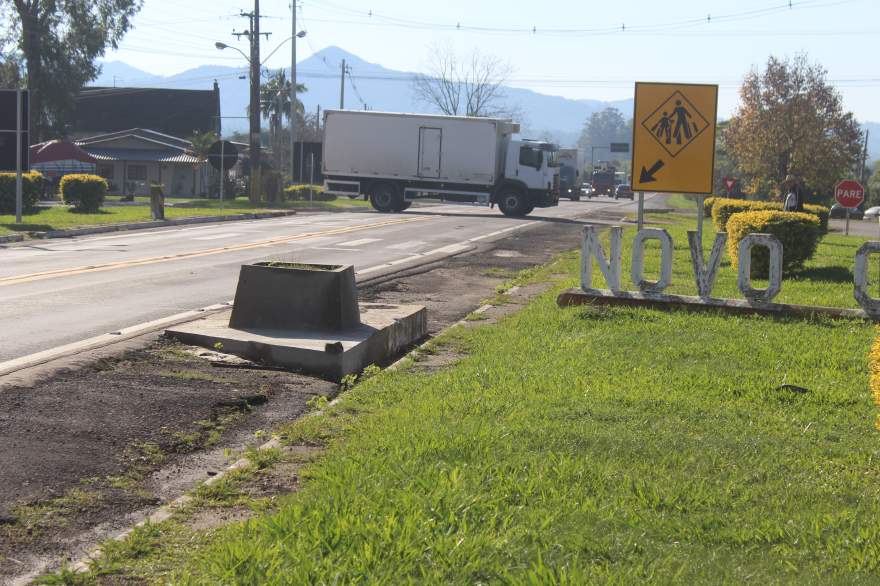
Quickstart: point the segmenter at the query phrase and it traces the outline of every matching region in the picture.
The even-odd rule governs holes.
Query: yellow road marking
[[[426,217],[400,219],[355,226],[351,226],[328,230],[295,235],[256,242],[155,257],[110,263],[69,268],[0,278],[0,286],[19,284],[52,278],[113,270],[186,259],[269,246],[320,236],[327,236],[348,233],[368,229],[402,224],[430,219]]]

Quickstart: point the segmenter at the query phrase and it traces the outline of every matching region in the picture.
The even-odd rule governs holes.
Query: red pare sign
[[[835,200],[842,206],[848,208],[857,208],[864,200],[864,188],[860,183],[854,180],[843,180],[836,185],[835,190]]]

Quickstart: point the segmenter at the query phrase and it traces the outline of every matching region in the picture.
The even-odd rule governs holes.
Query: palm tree
[[[275,152],[279,161],[281,156],[281,146],[280,136],[284,119],[290,121],[291,107],[290,83],[283,69],[279,69],[261,87],[261,113],[263,117],[268,119],[269,123],[270,134]],[[304,108],[302,103],[296,98],[296,111],[298,116],[302,116]],[[296,93],[302,93],[307,91],[305,84],[297,84]]]
[[[214,131],[204,132],[195,131],[189,140],[192,146],[191,153],[201,161],[206,161],[211,147],[218,139],[218,136]],[[201,184],[204,190],[206,184],[205,177],[206,179],[207,165],[200,165]]]

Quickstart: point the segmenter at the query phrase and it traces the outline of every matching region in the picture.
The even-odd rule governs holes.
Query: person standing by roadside
[[[803,212],[803,189],[798,178],[789,174],[786,177],[781,186],[781,191],[783,195],[784,206],[783,207],[784,211],[792,211]]]

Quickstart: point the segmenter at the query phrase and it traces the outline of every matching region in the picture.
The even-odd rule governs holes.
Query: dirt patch
[[[77,559],[97,542],[140,520],[160,503],[169,502],[229,464],[228,450],[263,443],[266,432],[283,422],[296,419],[309,410],[308,401],[317,395],[333,396],[338,389],[332,383],[284,371],[218,367],[173,342],[161,340],[144,348],[62,373],[28,387],[10,387],[0,392],[0,445],[7,447],[0,454],[0,584],[56,565],[64,558]],[[365,287],[360,292],[361,301],[426,305],[430,336],[461,320],[497,293],[495,288],[517,271],[549,261],[555,254],[578,246],[582,224],[575,222],[547,222],[493,244],[481,244],[476,252],[449,259],[440,265],[409,271],[388,282]],[[266,498],[296,490],[299,459],[293,457],[293,463],[276,466],[247,488],[249,497]],[[513,310],[535,291],[524,289],[509,296],[510,303],[485,313],[488,320]],[[452,348],[427,357],[423,368],[436,369],[459,358]],[[222,524],[247,513],[223,511],[198,521],[206,527]],[[494,249],[505,250],[502,256],[491,254]],[[252,400],[257,396],[267,397],[266,402]]]

